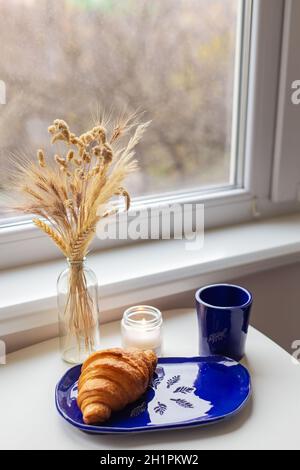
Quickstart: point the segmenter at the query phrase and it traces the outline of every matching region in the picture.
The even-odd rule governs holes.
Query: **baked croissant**
[[[125,350],[118,348],[114,348],[95,352],[83,363],[80,377],[78,383],[78,392],[77,403],[83,414],[83,421],[87,424],[100,423],[104,422],[110,418],[112,412],[123,409],[124,407],[140,398],[146,390],[150,382],[157,365],[157,357],[153,351],[143,351],[135,349],[129,349]]]

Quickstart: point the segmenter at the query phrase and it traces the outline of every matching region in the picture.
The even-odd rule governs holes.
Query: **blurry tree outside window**
[[[152,125],[138,150],[140,170],[129,182],[129,189],[136,196],[208,186],[229,184],[230,180],[236,29],[239,0],[0,0],[0,78],[6,85],[7,92],[6,105],[0,105],[0,187],[5,179],[9,153],[24,153],[34,158],[36,148],[48,148],[47,126],[57,117],[65,119],[76,133],[85,130],[97,116],[99,110],[132,112],[138,108],[144,111],[143,119],[152,120]]]

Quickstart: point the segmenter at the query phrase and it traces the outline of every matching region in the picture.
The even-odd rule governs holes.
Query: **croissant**
[[[82,412],[83,420],[86,424],[100,423],[104,422],[110,418],[112,412],[123,409],[124,407],[140,398],[146,390],[150,382],[157,365],[157,357],[153,351],[143,351],[135,349],[126,349],[115,348],[95,352],[83,363],[78,383],[78,392],[77,403]]]

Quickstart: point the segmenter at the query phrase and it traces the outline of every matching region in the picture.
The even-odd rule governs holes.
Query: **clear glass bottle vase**
[[[99,316],[98,293],[98,284],[96,276],[93,271],[86,266],[85,259],[80,261],[68,260],[68,266],[60,275],[57,282],[57,293],[59,316],[59,326],[60,348],[62,357],[67,363],[78,364],[82,362],[93,352],[99,349]]]

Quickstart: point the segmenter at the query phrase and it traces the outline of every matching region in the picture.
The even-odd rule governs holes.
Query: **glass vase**
[[[99,317],[98,294],[98,285],[97,278],[93,271],[87,267],[84,260],[68,260],[68,266],[60,275],[57,282],[57,293],[59,317],[59,328],[60,348],[62,357],[66,362],[74,364],[82,363],[88,356],[99,348]]]

